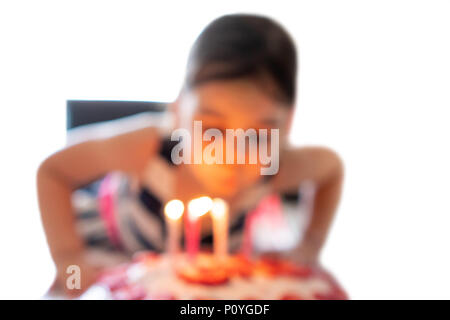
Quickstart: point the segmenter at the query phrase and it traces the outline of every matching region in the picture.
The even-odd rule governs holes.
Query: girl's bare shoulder
[[[116,121],[102,123],[81,127],[68,132],[68,144],[62,149],[49,156],[41,163],[39,171],[50,171],[65,179],[72,185],[80,185],[111,171],[120,171],[136,175],[144,169],[147,163],[158,151],[161,139],[161,128],[141,118],[135,117]]]
[[[318,183],[320,183],[332,175],[341,174],[343,173],[343,162],[337,152],[329,148],[320,146],[308,146],[304,147],[290,147],[284,150],[280,155],[280,167],[279,172],[275,180],[275,185],[281,189],[290,189],[297,188],[302,181],[309,180]]]

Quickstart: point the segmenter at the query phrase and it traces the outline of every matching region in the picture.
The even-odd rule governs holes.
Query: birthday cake
[[[193,300],[209,299],[234,300],[324,299],[348,299],[346,294],[331,275],[321,268],[312,268],[287,261],[264,258],[253,258],[250,238],[245,235],[244,245],[240,254],[229,254],[228,249],[228,206],[224,200],[201,197],[189,201],[185,225],[185,252],[181,251],[179,244],[182,218],[184,211],[184,204],[178,200],[169,201],[165,207],[167,234],[167,251],[163,254],[147,252],[136,255],[132,262],[113,268],[104,273],[94,287],[106,292],[105,298],[114,299],[135,299],[166,300],[170,299]],[[209,212],[211,213],[214,244],[212,252],[201,251],[199,238],[200,222],[198,217]]]
[[[199,253],[194,262],[189,260],[187,256],[182,254],[175,258],[168,255],[160,255],[152,253],[146,253],[138,256],[132,263],[120,266],[106,272],[96,285],[106,289],[109,299],[133,299],[168,300],[172,299],[191,300],[216,299],[221,300],[278,300],[287,299],[291,300],[316,299],[348,299],[347,295],[331,275],[324,270],[295,265],[290,262],[279,260],[262,259],[250,260],[240,255],[229,256],[223,260],[218,260],[211,254]]]

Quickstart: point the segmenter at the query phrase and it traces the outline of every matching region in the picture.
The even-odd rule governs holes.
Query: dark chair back
[[[117,119],[145,112],[165,112],[168,103],[163,102],[131,101],[116,101],[94,100],[67,100],[67,130],[83,125]]]

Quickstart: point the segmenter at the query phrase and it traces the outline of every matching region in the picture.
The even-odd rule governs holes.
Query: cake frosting
[[[103,288],[110,299],[170,299],[193,300],[209,299],[230,300],[266,300],[293,299],[297,300],[308,299],[347,299],[347,295],[331,275],[322,269],[296,265],[290,262],[281,260],[259,259],[250,260],[240,255],[235,255],[222,259],[218,259],[211,254],[200,253],[193,262],[184,254],[175,257],[167,255],[159,255],[151,253],[146,253],[136,257],[132,263],[119,266],[106,272],[95,286]]]

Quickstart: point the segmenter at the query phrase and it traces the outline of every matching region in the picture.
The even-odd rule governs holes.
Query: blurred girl
[[[230,251],[236,251],[241,247],[245,216],[268,196],[277,195],[285,199],[298,193],[299,186],[305,181],[312,182],[316,189],[313,214],[300,243],[289,252],[291,260],[313,264],[318,263],[319,253],[325,241],[340,195],[343,173],[342,163],[337,155],[329,149],[317,147],[292,148],[288,144],[288,135],[293,116],[296,94],[297,53],[292,39],[280,25],[268,18],[254,15],[237,14],[224,16],[210,23],[196,40],[190,53],[185,80],[178,97],[168,108],[175,120],[172,127],[160,125],[142,127],[105,138],[95,138],[69,146],[47,158],[39,167],[37,181],[41,215],[51,253],[57,268],[57,279],[61,284],[65,283],[67,265],[80,265],[82,274],[82,290],[94,281],[98,269],[86,256],[87,249],[94,241],[77,233],[76,222],[81,218],[73,213],[71,194],[78,188],[106,175],[108,180],[101,182],[104,189],[118,181],[107,173],[120,172],[120,194],[116,196],[114,214],[103,213],[101,205],[99,212],[93,213],[101,222],[97,231],[104,234],[103,246],[129,254],[141,250],[163,251],[164,247],[164,222],[162,208],[167,201],[175,198],[185,201],[203,195],[224,198],[230,205]],[[214,127],[224,133],[228,129],[275,129],[279,129],[279,142],[276,147],[279,154],[279,169],[275,175],[261,175],[262,163],[250,164],[174,164],[170,153],[176,142],[170,141],[170,131],[178,127],[192,131],[193,121],[201,121],[203,131]],[[205,220],[202,232],[203,246],[211,242],[210,224]]]

